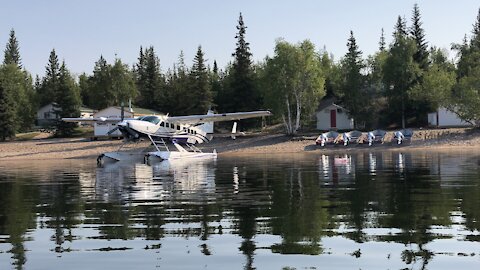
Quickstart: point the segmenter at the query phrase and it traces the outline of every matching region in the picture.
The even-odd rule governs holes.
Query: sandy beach
[[[363,145],[354,145],[346,147],[340,145],[336,146],[328,146],[324,148],[315,145],[316,134],[310,134],[294,137],[290,137],[280,134],[249,134],[233,140],[227,136],[214,138],[210,143],[201,145],[203,151],[212,151],[216,149],[220,156],[229,156],[249,154],[277,154],[300,153],[325,153],[369,151],[480,151],[480,131],[475,129],[460,129],[416,130],[411,143],[400,146],[390,142],[391,138],[391,132],[386,136],[387,143],[370,147]],[[85,158],[94,158],[104,152],[117,151],[124,143],[120,140],[91,141],[85,138],[52,138],[50,139],[36,139],[25,141],[13,141],[0,143],[0,160],[51,160]],[[137,149],[148,146],[147,141],[136,144]],[[135,144],[129,144],[121,149],[134,148]]]

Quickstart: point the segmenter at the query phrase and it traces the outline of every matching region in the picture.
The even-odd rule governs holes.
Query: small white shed
[[[464,121],[459,118],[455,113],[445,108],[441,107],[436,112],[430,113],[428,115],[428,122],[429,126],[440,127],[463,127],[472,126],[472,124]]]
[[[56,103],[52,102],[44,106],[37,110],[36,121],[38,126],[47,126],[55,124],[55,123],[60,117],[57,110],[61,110]],[[92,109],[85,107],[80,107],[80,117],[85,118],[91,118],[94,112]]]
[[[348,130],[354,128],[354,120],[348,116],[346,109],[334,103],[334,99],[327,99],[321,101],[316,113],[316,117],[317,123],[316,128],[319,130]]]
[[[117,137],[122,136],[121,132],[117,130],[108,135],[108,132],[113,129],[117,127],[117,122],[95,122],[94,127],[94,137],[106,137],[104,136]],[[132,109],[128,107],[124,107],[124,118],[132,118],[147,115],[157,115],[162,113],[152,110],[140,108],[136,108]],[[121,118],[121,107],[117,106],[111,106],[97,112],[92,116],[95,118],[105,117],[106,118]]]
[[[108,132],[113,129],[117,127],[117,122],[95,122],[94,127],[94,137],[102,137],[109,136]],[[111,106],[97,112],[93,116],[94,118],[98,118],[102,117],[107,118],[121,118],[121,107]],[[134,116],[128,107],[124,107],[124,118],[133,118]],[[119,136],[123,136],[120,131],[116,130],[116,131],[109,135],[113,137]]]

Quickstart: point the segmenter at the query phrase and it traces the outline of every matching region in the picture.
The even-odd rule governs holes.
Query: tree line
[[[410,23],[400,15],[394,27],[392,42],[387,45],[383,28],[375,54],[364,57],[352,30],[347,40],[347,53],[337,61],[325,50],[318,50],[309,39],[293,44],[281,39],[276,40],[274,53],[257,63],[253,63],[250,45],[246,39],[246,26],[241,13],[238,19],[235,50],[232,54],[233,61],[221,70],[215,61],[208,67],[202,47],[198,46],[192,65],[186,65],[182,51],[173,67],[163,71],[154,47],[140,47],[138,60],[130,68],[119,57],[109,64],[102,55],[94,64],[93,72],[75,77],[70,73],[64,60],[60,64],[55,49],[51,51],[43,78],[32,78],[22,65],[18,42],[12,29],[4,54],[4,61],[0,68],[0,141],[13,137],[15,133],[30,130],[34,123],[36,110],[41,106],[54,102],[59,117],[78,117],[80,105],[98,110],[114,105],[126,104],[131,100],[136,106],[152,109],[173,115],[202,114],[211,109],[221,112],[247,111],[265,108],[272,110],[274,116],[268,120],[272,123],[283,123],[287,134],[294,134],[311,124],[320,99],[330,97],[347,109],[357,128],[423,126],[427,125],[427,114],[441,107],[445,107],[456,113],[461,119],[477,124],[480,117],[480,9],[471,33],[462,42],[451,47],[457,54],[456,60],[449,59],[448,52],[427,43],[419,6],[414,4]],[[59,122],[57,130],[59,136],[70,136],[75,125]],[[259,121],[246,121],[247,126],[257,125]]]

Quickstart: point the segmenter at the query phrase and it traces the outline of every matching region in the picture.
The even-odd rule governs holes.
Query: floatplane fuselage
[[[70,122],[117,122],[117,127],[108,132],[111,133],[117,129],[122,133],[125,142],[137,142],[143,139],[150,140],[156,151],[148,152],[144,157],[156,157],[162,159],[166,159],[196,157],[216,157],[216,150],[212,153],[203,153],[193,145],[207,142],[211,140],[213,136],[205,131],[203,127],[205,123],[221,121],[233,121],[242,119],[267,116],[272,114],[268,111],[253,111],[251,112],[244,112],[216,114],[178,116],[169,117],[168,115],[150,115],[132,119],[104,118],[62,118],[63,121]],[[131,153],[124,153],[117,151],[100,155],[98,160],[106,157],[117,161],[131,158]],[[171,151],[166,144],[172,144],[175,151]],[[186,146],[186,150],[183,146]]]

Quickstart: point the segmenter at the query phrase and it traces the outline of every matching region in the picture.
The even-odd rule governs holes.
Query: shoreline
[[[215,138],[209,143],[200,145],[199,148],[205,152],[218,151],[219,157],[256,155],[263,154],[298,154],[305,153],[320,154],[351,153],[385,151],[418,151],[465,152],[480,151],[480,131],[464,129],[447,129],[443,130],[417,130],[411,143],[399,146],[388,142],[383,144],[370,147],[366,145],[353,145],[345,147],[341,145],[321,147],[315,145],[315,136],[307,137],[288,137],[282,134],[251,134],[239,137],[235,140],[225,136]],[[83,138],[52,138],[48,139],[38,139],[23,141],[0,142],[0,161],[12,160],[16,161],[27,160],[54,160],[95,158],[102,153],[116,151],[123,145],[122,140],[113,140],[93,141]],[[149,146],[148,142],[137,143],[137,149]],[[129,148],[136,144],[130,144],[122,148]]]

